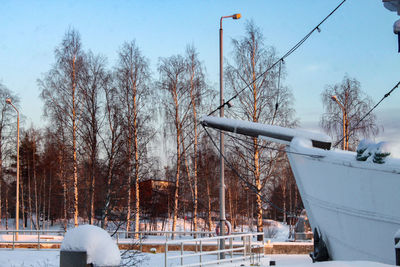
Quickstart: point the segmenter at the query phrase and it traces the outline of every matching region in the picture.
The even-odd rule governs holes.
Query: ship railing
[[[169,262],[178,260],[178,263],[174,262],[174,266],[188,267],[191,266],[203,266],[213,264],[219,264],[229,262],[250,260],[250,264],[259,264],[263,256],[264,258],[264,246],[265,248],[264,238],[260,241],[256,241],[259,235],[263,236],[265,233],[248,233],[244,234],[239,234],[224,236],[218,236],[188,240],[174,240],[166,241],[164,247],[164,266],[167,267]],[[173,246],[180,246],[180,253],[177,255],[169,255],[169,247]],[[185,249],[185,246],[195,246],[195,250],[188,253],[184,253]],[[223,249],[219,249],[220,239],[225,240],[225,246]],[[187,263],[188,258],[196,258],[189,261],[191,262],[185,264],[185,258]],[[216,255],[210,259],[209,255]],[[221,256],[223,255],[228,256],[228,257]],[[210,248],[215,248],[214,250]]]

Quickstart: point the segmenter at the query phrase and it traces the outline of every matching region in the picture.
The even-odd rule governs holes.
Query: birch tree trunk
[[[32,230],[33,223],[32,210],[32,202],[31,185],[31,173],[29,159],[28,162],[27,166],[28,174],[28,206],[30,221],[30,229]]]
[[[194,138],[193,151],[193,175],[194,179],[193,190],[193,215],[194,231],[197,231],[198,220],[197,216],[198,210],[198,182],[197,159],[198,140],[197,121],[197,107],[196,103],[199,99],[201,95],[201,91],[204,83],[202,70],[199,62],[197,58],[197,54],[194,48],[189,46],[186,51],[187,55],[189,76],[190,94],[191,105],[192,109]]]
[[[178,211],[179,188],[180,176],[181,154],[181,146],[180,148],[181,141],[180,139],[181,133],[179,113],[177,98],[176,94],[174,97],[175,108],[176,110],[175,114],[176,128],[176,150],[177,162],[175,179],[174,198],[173,218],[172,231],[174,232],[176,231],[176,227]],[[173,240],[175,236],[173,233],[172,238]]]
[[[134,144],[133,151],[134,149],[135,169],[134,177],[135,195],[135,238],[138,239],[139,237],[138,230],[139,232],[140,207],[140,202],[139,179],[139,157],[138,134],[138,119],[137,96],[137,89],[136,84],[137,78],[135,74],[131,71],[131,77],[133,93],[133,138]]]
[[[212,231],[212,226],[211,209],[211,199],[210,186],[208,180],[206,180],[207,198],[207,220],[208,230],[211,231]]]
[[[141,170],[143,162],[145,161],[146,153],[142,153],[145,149],[145,145],[146,141],[151,135],[150,131],[146,132],[148,124],[150,120],[150,114],[146,114],[149,103],[147,102],[150,90],[148,86],[149,80],[149,72],[147,59],[143,57],[139,49],[136,45],[134,41],[130,42],[125,42],[119,52],[119,62],[117,66],[118,89],[123,95],[123,99],[124,111],[126,118],[125,120],[128,150],[127,154],[128,168],[128,183],[129,183],[127,220],[131,219],[131,209],[132,199],[134,196],[134,204],[135,232],[139,232],[140,212],[140,192],[139,184],[141,177]],[[127,224],[130,229],[130,221]],[[134,237],[138,237],[137,233]]]
[[[107,155],[107,170],[105,204],[104,203],[103,213],[102,228],[107,229],[108,222],[109,212],[111,205],[111,196],[114,174],[114,170],[115,158],[117,154],[121,135],[121,120],[118,119],[120,112],[119,106],[116,102],[116,91],[110,86],[106,86],[104,89],[106,100],[106,117],[108,134],[106,139],[103,139],[103,144],[105,148]]]
[[[5,210],[6,216],[6,230],[8,230],[8,187],[6,184],[6,190],[5,188],[6,193],[5,202],[5,208],[6,212]]]
[[[230,111],[246,120],[261,123],[272,123],[287,127],[295,126],[296,122],[293,118],[294,111],[291,107],[291,103],[292,95],[286,87],[280,86],[281,72],[281,68],[267,72],[264,71],[278,60],[275,55],[275,48],[264,45],[264,38],[259,28],[255,26],[253,22],[249,22],[246,26],[246,33],[245,37],[239,40],[233,40],[234,50],[234,64],[228,64],[226,72],[227,87],[237,93],[243,88],[248,87],[248,90],[243,91],[238,94],[239,105],[236,106]],[[255,200],[257,232],[263,232],[263,208],[261,195],[266,187],[272,184],[279,158],[277,152],[269,152],[265,147],[266,142],[252,137],[251,144],[247,141],[234,140],[239,143],[235,147],[236,151],[240,152],[240,167],[243,173],[250,170],[248,182],[251,182],[251,186],[256,190]],[[262,238],[261,234],[258,238]]]
[[[174,131],[176,146],[176,161],[175,184],[173,195],[174,196],[173,203],[173,218],[172,231],[176,231],[176,226],[178,215],[179,192],[180,180],[180,170],[182,162],[182,152],[183,154],[181,143],[184,141],[180,138],[183,136],[183,125],[187,120],[188,112],[190,109],[190,104],[189,93],[184,81],[184,75],[187,66],[184,57],[177,55],[179,56],[172,56],[168,58],[162,58],[159,66],[160,78],[160,88],[166,92],[165,99],[165,104],[167,115],[167,117],[174,126]]]
[[[32,151],[32,165],[33,171],[34,189],[35,208],[35,222],[36,230],[39,230],[39,217],[38,200],[37,179],[36,160],[36,155],[35,157],[36,151],[36,139],[35,137],[33,141],[34,145]]]

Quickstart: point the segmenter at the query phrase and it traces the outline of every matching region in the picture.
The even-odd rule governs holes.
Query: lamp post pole
[[[19,221],[19,131],[19,112],[17,108],[13,105],[11,100],[12,99],[8,98],[6,99],[6,103],[11,105],[17,113],[17,160],[16,179],[16,211],[15,218],[16,236],[16,240],[18,241]]]
[[[225,236],[225,223],[226,219],[225,212],[225,193],[224,170],[224,157],[223,159],[224,151],[224,134],[222,130],[220,133],[220,186],[219,190],[220,206],[220,236]],[[223,87],[223,31],[222,22],[224,18],[240,19],[241,15],[239,14],[235,14],[230,16],[222,16],[220,19],[219,42],[220,71],[220,117],[224,117],[224,108]],[[225,248],[225,240],[220,238],[219,247],[221,250]],[[225,258],[225,252],[220,252],[220,258],[223,259]]]
[[[344,107],[339,101],[335,95],[330,97],[332,98],[331,99],[337,103],[340,107],[342,109],[343,117],[343,150],[348,150],[348,145],[347,126],[347,113]]]

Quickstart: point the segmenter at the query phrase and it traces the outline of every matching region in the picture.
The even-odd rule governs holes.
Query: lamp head
[[[6,101],[7,104],[12,104],[11,98],[7,98]]]
[[[337,98],[334,94],[332,97],[331,95],[331,99],[336,102],[337,100]]]
[[[234,19],[240,19],[241,18],[241,14],[239,13],[235,14],[231,17]]]

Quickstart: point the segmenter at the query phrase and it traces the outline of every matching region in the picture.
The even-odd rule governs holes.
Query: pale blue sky
[[[341,0],[213,0],[134,1],[120,0],[50,1],[25,1],[1,0],[0,79],[4,85],[19,95],[21,99],[20,111],[27,118],[26,122],[40,126],[44,123],[41,119],[42,107],[36,82],[50,67],[54,60],[54,48],[60,43],[65,32],[70,26],[80,31],[84,48],[108,57],[110,67],[114,65],[117,51],[123,42],[135,39],[143,53],[149,59],[155,78],[158,58],[183,53],[187,44],[194,44],[200,54],[201,59],[206,66],[209,81],[218,89],[218,38],[219,20],[221,16],[242,13],[242,20],[224,20],[224,40],[225,58],[229,60],[230,39],[243,36],[246,19],[251,19],[260,27],[266,39],[266,43],[276,47],[278,55],[282,55],[323,19]],[[381,0],[348,0],[321,28],[321,33],[315,33],[302,47],[286,60],[287,76],[285,84],[291,88],[295,97],[295,109],[303,127],[315,127],[323,110],[320,95],[325,85],[340,82],[346,73],[360,81],[363,89],[377,102],[399,80],[400,61],[397,52],[397,39],[392,30],[393,22],[399,18],[396,13],[385,10]],[[396,138],[400,125],[392,125],[391,121],[399,121],[399,110],[400,92],[395,91],[393,95],[383,102],[377,111],[379,119],[387,130],[389,140]]]

